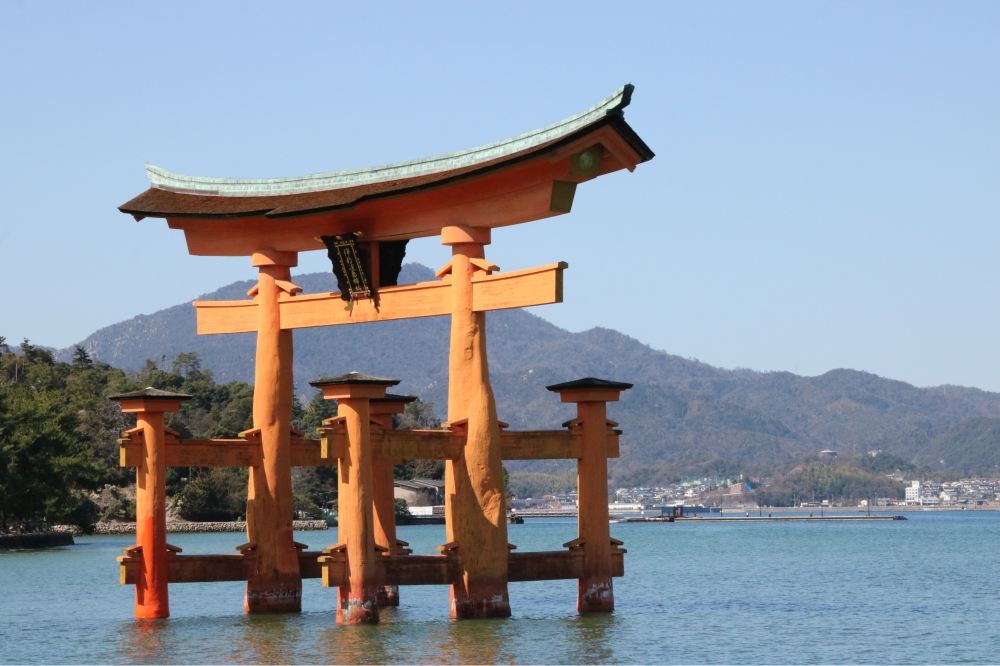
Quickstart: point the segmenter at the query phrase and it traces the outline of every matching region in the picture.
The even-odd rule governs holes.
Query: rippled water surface
[[[75,546],[45,551],[0,554],[0,663],[222,663],[226,662],[325,663],[443,662],[448,663],[919,663],[1000,662],[1000,512],[907,514],[910,520],[897,522],[611,524],[612,536],[626,542],[626,577],[615,580],[616,611],[613,615],[581,617],[575,613],[575,581],[510,584],[512,619],[456,622],[448,620],[448,593],[445,587],[403,587],[401,607],[383,611],[381,626],[340,626],[334,622],[335,590],[322,588],[318,580],[304,580],[302,615],[247,616],[242,613],[243,583],[171,585],[171,619],[138,622],[132,618],[134,588],[118,585],[117,554],[134,541],[128,537],[82,537]],[[575,520],[532,520],[508,527],[519,551],[556,549],[577,535]],[[242,534],[173,534],[169,540],[187,553],[228,553],[245,540]],[[444,540],[444,526],[400,527],[400,535],[418,553],[429,553]],[[336,532],[301,532],[295,538],[316,550],[333,542]]]

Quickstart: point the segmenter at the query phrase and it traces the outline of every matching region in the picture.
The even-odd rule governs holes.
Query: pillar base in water
[[[169,605],[166,600],[159,601],[145,600],[142,592],[137,584],[136,596],[135,613],[135,619],[152,619],[167,618],[170,616]]]
[[[292,575],[257,574],[247,585],[244,606],[245,613],[286,613],[301,612],[301,579]]]
[[[579,613],[614,612],[614,598],[612,579],[603,577],[598,579],[584,580],[578,580],[578,598],[577,609]]]
[[[506,584],[478,586],[470,590],[468,594],[456,595],[453,588],[452,594],[450,616],[454,619],[506,618],[511,616],[511,612]]]
[[[390,585],[386,586],[380,586],[377,592],[377,600],[379,608],[391,607],[395,607],[399,606],[399,587],[396,585]]]
[[[338,595],[338,605],[336,617],[336,622],[348,624],[378,624],[380,620],[379,613],[379,607],[376,590],[373,586],[371,590],[359,590],[360,594],[351,594],[349,588],[339,588]]]

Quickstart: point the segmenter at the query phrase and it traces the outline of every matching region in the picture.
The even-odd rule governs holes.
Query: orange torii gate
[[[138,416],[139,425],[121,439],[123,466],[137,466],[137,544],[120,557],[122,584],[136,584],[136,617],[168,617],[167,583],[247,580],[246,612],[289,612],[301,609],[301,578],[314,576],[339,589],[338,620],[377,623],[379,606],[398,604],[398,585],[450,584],[453,618],[509,616],[508,581],[578,578],[580,612],[613,610],[612,576],[623,575],[623,549],[608,534],[607,457],[617,457],[618,433],[606,416],[606,404],[632,385],[589,378],[547,387],[578,406],[578,416],[558,431],[508,432],[498,419],[486,359],[485,312],[561,302],[564,262],[505,273],[484,258],[492,229],[570,212],[577,184],[650,160],[654,155],[622,118],[633,92],[630,84],[593,107],[562,122],[488,146],[395,165],[285,179],[221,179],[184,176],[146,165],[153,187],[119,208],[137,219],[160,216],[185,233],[189,251],[194,255],[249,256],[260,278],[245,301],[196,302],[199,334],[257,332],[253,428],[234,440],[184,440],[163,426],[163,412],[176,411],[186,396],[149,389],[112,397]],[[448,421],[441,431],[396,431],[389,415],[402,412],[406,398],[384,393],[399,381],[354,373],[311,383],[339,403],[338,416],[325,422],[321,440],[307,440],[289,426],[292,403],[292,333],[293,329],[450,314],[451,318]],[[165,466],[250,466],[247,537],[239,555],[184,556],[166,542],[163,494]],[[579,460],[580,536],[560,551],[516,554],[508,542],[501,460],[571,458]],[[414,556],[396,537],[392,506],[392,460],[445,459],[447,539],[439,555]],[[292,465],[338,465],[340,506],[337,544],[317,554],[292,540]],[[452,249],[452,260],[437,272],[438,281],[396,286],[406,240],[434,235]],[[290,280],[298,252],[326,248],[331,255],[342,293],[305,295]]]

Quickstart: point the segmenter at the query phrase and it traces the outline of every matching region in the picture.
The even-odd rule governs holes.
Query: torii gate
[[[170,228],[183,229],[191,255],[249,256],[260,277],[246,301],[196,302],[199,334],[257,332],[253,428],[236,440],[181,440],[163,427],[162,412],[177,410],[185,396],[150,389],[112,397],[139,414],[139,426],[122,438],[122,464],[138,467],[137,543],[122,559],[122,582],[137,584],[137,617],[167,617],[167,583],[247,579],[246,612],[285,612],[301,610],[301,577],[323,576],[324,585],[340,587],[338,618],[348,622],[378,622],[378,605],[398,603],[399,584],[450,584],[453,618],[509,616],[508,581],[579,578],[578,608],[581,612],[613,610],[612,575],[623,575],[622,551],[607,533],[607,456],[617,456],[617,424],[606,420],[606,404],[632,385],[589,378],[548,387],[580,408],[564,431],[504,432],[498,419],[486,361],[485,312],[561,302],[563,263],[504,273],[484,258],[492,229],[570,212],[577,184],[651,160],[654,155],[622,117],[634,88],[628,84],[598,104],[559,123],[479,148],[398,164],[296,178],[226,179],[184,176],[146,165],[153,187],[119,208],[139,219],[165,217]],[[293,396],[292,339],[293,329],[439,315],[451,315],[448,420],[444,431],[393,431],[386,416],[402,411],[404,399],[384,392],[399,381],[353,374],[315,383],[326,397],[339,400],[339,416],[326,424],[322,440],[305,440],[289,427]],[[162,490],[164,466],[251,466],[247,522],[248,542],[237,555],[183,556],[166,543]],[[575,458],[579,460],[580,538],[565,544],[569,551],[513,554],[507,540],[501,459]],[[392,459],[445,459],[447,540],[440,556],[413,556],[396,537],[391,515]],[[293,542],[291,465],[339,465],[340,513],[337,545],[316,554]],[[301,250],[334,249],[331,238],[352,248],[339,267],[345,293],[301,295],[289,276]],[[452,249],[452,260],[438,272],[439,281],[395,286],[402,241],[436,235]]]

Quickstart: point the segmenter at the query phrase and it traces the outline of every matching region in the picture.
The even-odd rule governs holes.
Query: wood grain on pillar
[[[263,465],[251,468],[247,512],[248,540],[257,544],[256,568],[247,585],[244,605],[247,612],[297,612],[301,610],[301,580],[292,529],[293,505],[291,478],[290,423],[293,394],[293,351],[292,330],[281,330],[278,300],[281,289],[276,281],[290,281],[290,266],[296,265],[295,253],[263,251],[253,255],[252,263],[259,268],[258,292],[255,299],[258,304],[258,324],[253,411],[254,427],[260,429],[263,457]]]
[[[463,582],[451,586],[451,617],[459,618],[506,617],[510,615],[507,581],[507,531],[500,448],[500,436],[494,396],[489,380],[486,347],[485,313],[473,311],[472,277],[476,268],[471,260],[484,258],[483,242],[489,243],[489,230],[464,227],[447,227],[442,232],[442,243],[452,245],[452,299],[448,418],[451,423],[467,419],[467,442],[460,459],[447,461],[445,478],[447,539],[458,543],[464,570]]]

